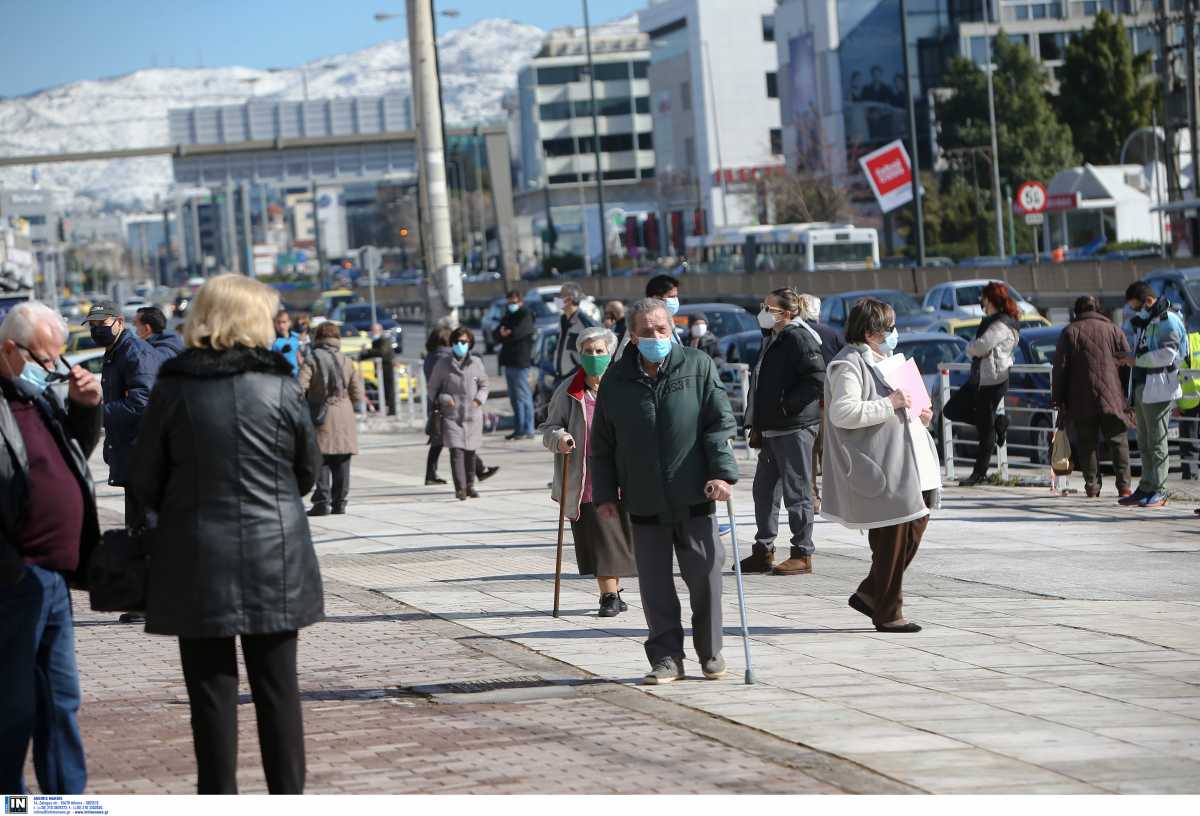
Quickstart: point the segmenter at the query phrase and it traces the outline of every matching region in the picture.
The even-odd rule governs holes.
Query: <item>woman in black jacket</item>
[[[131,482],[139,500],[158,513],[158,525],[151,535],[146,632],[178,637],[191,714],[200,793],[236,793],[238,676],[235,637],[240,637],[255,708],[267,785],[272,794],[300,794],[305,784],[305,755],[296,663],[298,630],[323,619],[323,588],[302,498],[312,488],[322,460],[308,407],[283,355],[268,350],[274,338],[272,318],[278,307],[278,296],[265,285],[234,274],[212,278],[198,293],[189,312],[185,333],[186,351],[162,366],[138,440]]]
[[[752,444],[761,447],[752,488],[758,529],[752,552],[742,563],[743,571],[789,575],[806,574],[812,571],[814,509],[812,479],[814,445],[820,420],[820,407],[824,386],[825,363],[821,353],[821,337],[798,317],[801,299],[793,289],[786,288],[773,291],[763,303],[757,320],[766,334],[754,373],[746,422],[752,433]],[[790,557],[778,566],[774,564],[774,542],[778,532],[778,510],[781,498],[787,511],[792,535]]]

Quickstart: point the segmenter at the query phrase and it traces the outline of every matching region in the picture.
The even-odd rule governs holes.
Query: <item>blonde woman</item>
[[[270,348],[276,336],[272,320],[279,306],[275,291],[246,277],[222,274],[201,287],[190,309],[184,334],[186,351],[162,366],[137,442],[131,482],[138,498],[158,515],[158,527],[151,533],[146,632],[178,637],[191,714],[200,793],[236,793],[238,674],[235,638],[240,637],[255,708],[267,785],[272,794],[302,794],[305,780],[305,755],[296,663],[298,630],[323,619],[323,589],[302,498],[312,488],[322,461],[309,411],[287,359]]]

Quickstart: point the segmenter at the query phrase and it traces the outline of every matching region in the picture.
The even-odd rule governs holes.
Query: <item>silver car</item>
[[[922,305],[936,314],[937,319],[963,319],[983,317],[983,310],[979,304],[983,288],[992,282],[1004,283],[990,279],[977,279],[944,283],[934,287],[927,292]],[[1036,307],[1021,296],[1011,285],[1009,291],[1022,313],[1037,313]]]

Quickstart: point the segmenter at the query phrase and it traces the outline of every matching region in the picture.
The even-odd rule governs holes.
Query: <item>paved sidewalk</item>
[[[844,602],[867,568],[869,552],[860,534],[818,521],[815,575],[784,578],[751,575],[745,581],[758,685],[745,686],[733,575],[727,572],[724,610],[730,678],[642,688],[644,624],[636,580],[625,581],[629,613],[599,620],[595,583],[576,576],[568,532],[561,618],[550,617],[557,513],[547,494],[552,460],[537,441],[510,443],[488,434],[482,454],[502,471],[480,487],[482,499],[460,503],[447,487],[423,486],[424,437],[409,431],[367,434],[353,464],[350,514],[313,520],[332,620],[305,632],[301,658],[312,791],[384,792],[819,792],[1200,792],[1200,521],[1183,502],[1152,513],[1118,509],[1113,499],[1052,498],[1046,490],[987,488],[949,491],[907,579],[906,613],[927,628],[917,636],[880,635]],[[190,792],[195,782],[186,707],[175,644],[82,611],[77,635],[86,699],[83,722],[95,792]],[[243,791],[263,791],[251,705],[242,708]],[[740,542],[747,548],[755,533],[749,487],[753,464],[739,453],[744,478],[735,491]],[[460,695],[438,684],[477,680],[483,689],[516,677],[516,688]],[[102,487],[101,509],[108,524],[120,520],[121,492]]]

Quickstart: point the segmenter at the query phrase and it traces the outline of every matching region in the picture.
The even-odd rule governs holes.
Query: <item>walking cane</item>
[[[734,510],[732,494],[727,500],[727,513],[730,525],[730,532],[734,554],[734,568],[735,572],[746,667],[745,676],[745,685],[755,684],[749,641],[749,636],[744,595],[742,572],[740,566],[740,554],[738,544],[736,528],[736,518]]]
[[[558,530],[556,562],[554,588],[553,617],[559,618],[561,573],[562,569],[565,523],[565,512],[567,497],[568,468],[570,452],[563,454],[562,474],[559,505]]]

